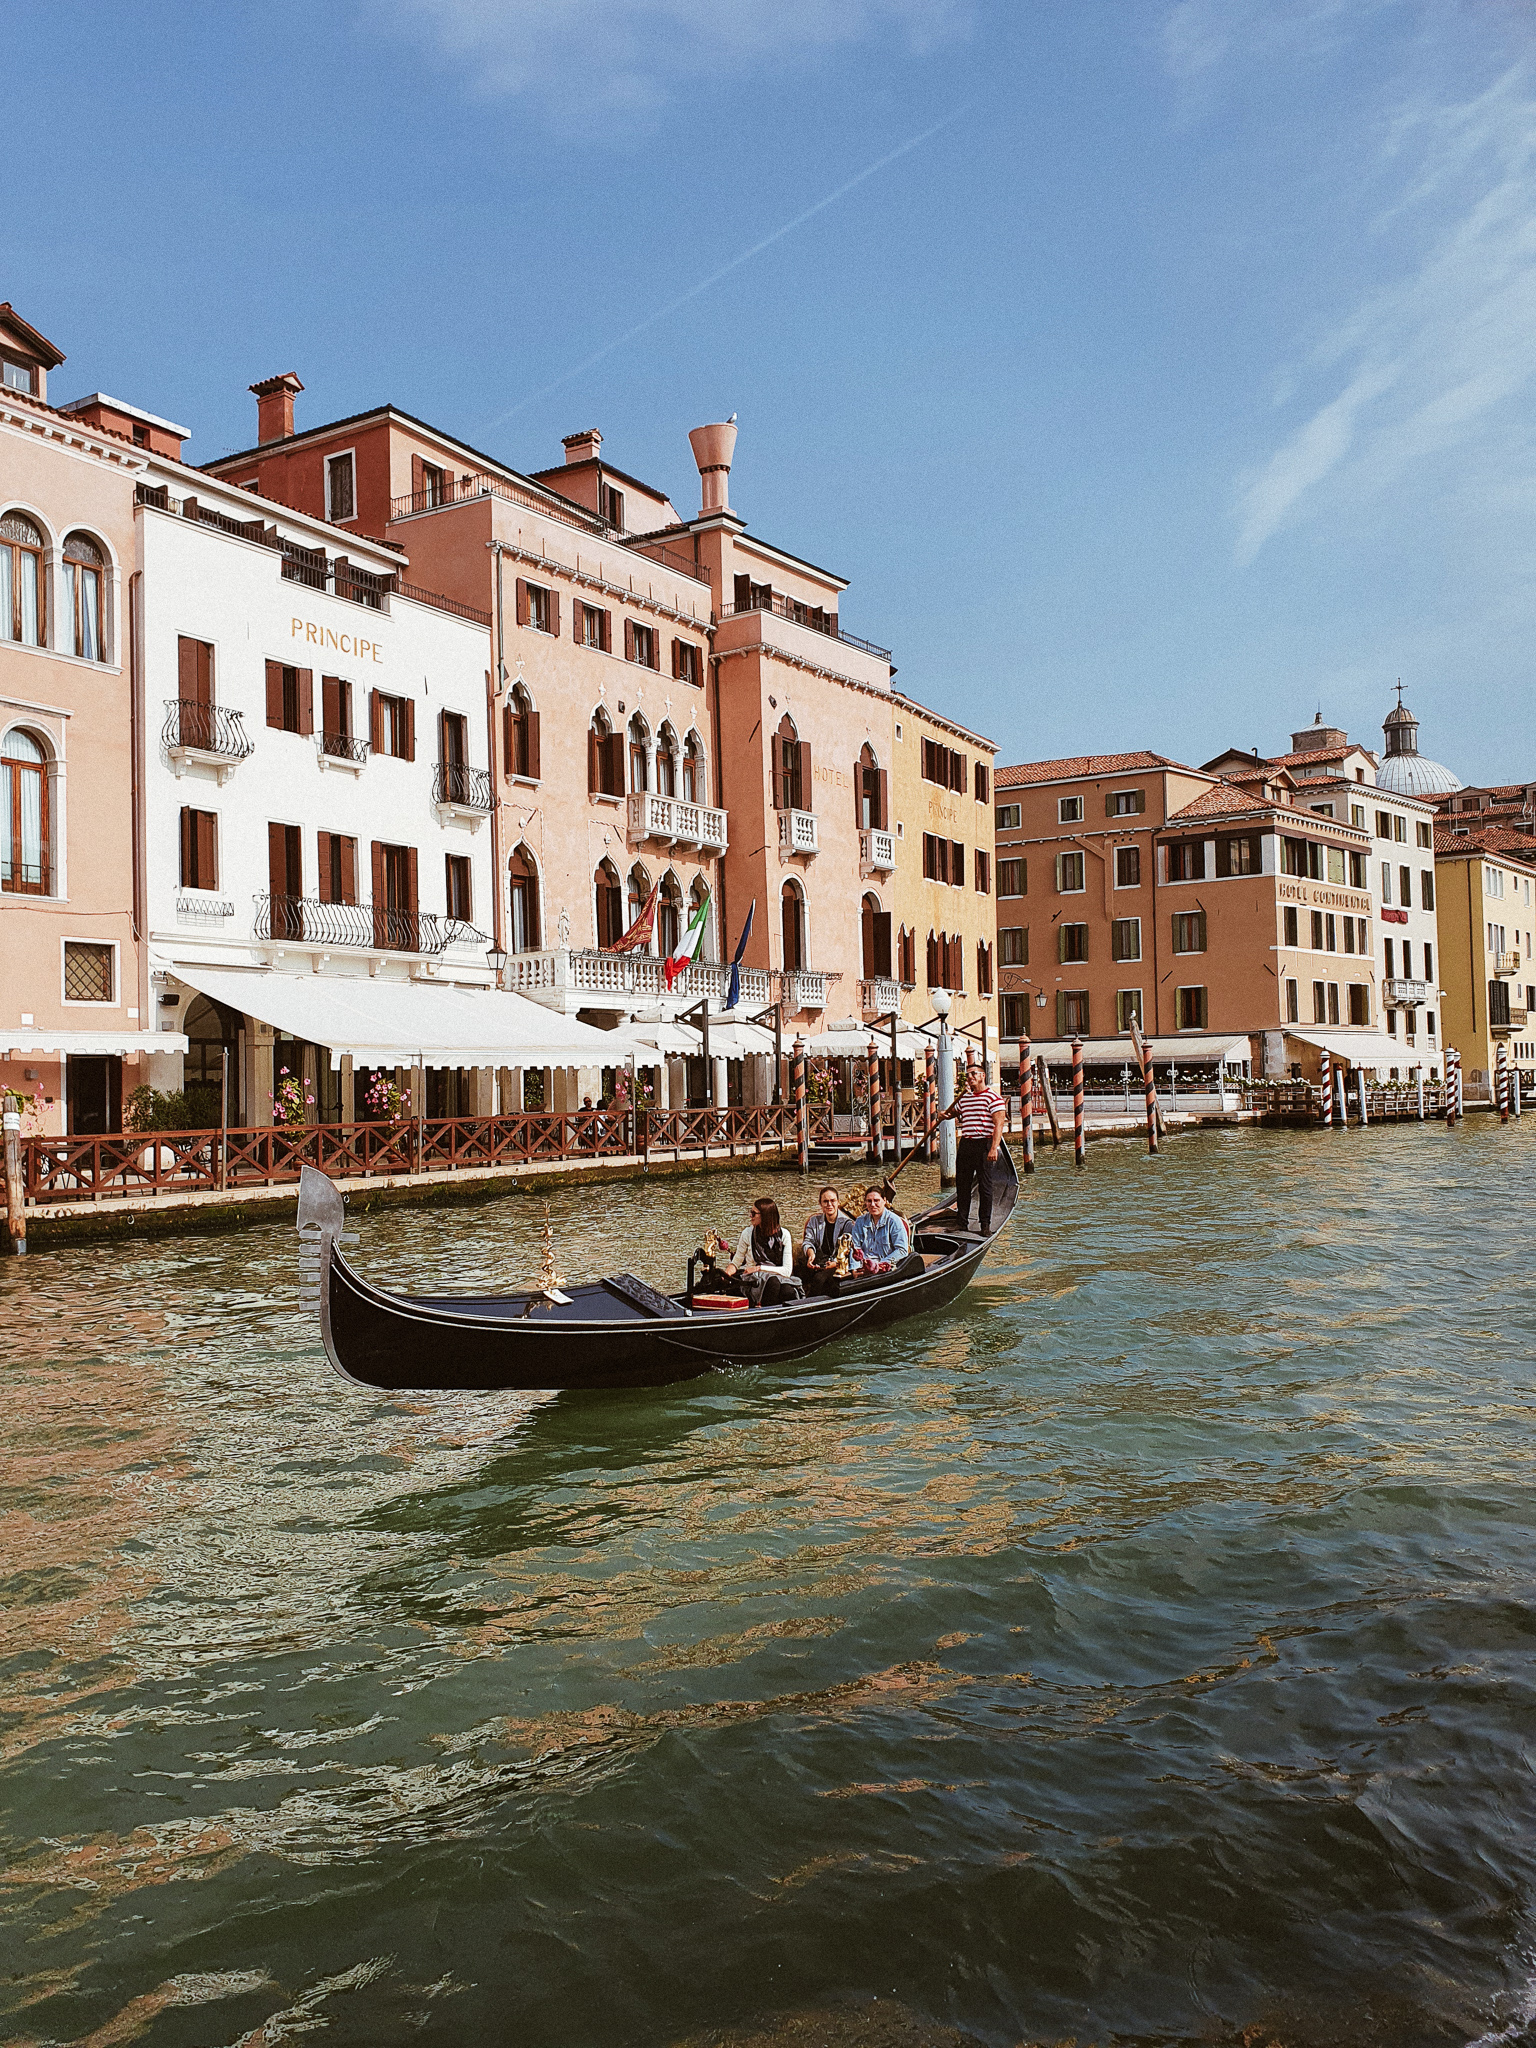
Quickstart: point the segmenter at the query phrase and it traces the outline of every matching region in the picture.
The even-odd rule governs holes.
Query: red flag
[[[659,893],[659,881],[651,891],[635,920],[609,950],[616,953],[645,949],[650,945],[654,929]]]

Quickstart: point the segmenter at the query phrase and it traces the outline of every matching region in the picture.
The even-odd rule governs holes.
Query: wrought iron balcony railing
[[[166,715],[162,731],[163,743],[169,748],[187,749],[226,761],[242,761],[254,752],[254,745],[246,734],[240,712],[219,704],[205,704],[194,700],[166,699]]]
[[[492,806],[491,780],[487,771],[461,763],[439,761],[434,769],[433,802],[488,814]]]
[[[17,861],[7,855],[0,857],[0,892],[47,895],[52,893],[53,878],[51,864],[46,861],[31,862]]]
[[[327,757],[359,766],[366,764],[370,750],[369,743],[352,735],[335,732],[322,731],[318,737],[320,752]]]
[[[484,943],[485,934],[464,921],[380,906],[348,904],[263,892],[255,897],[254,936],[258,939],[317,947],[355,947],[373,951],[391,951],[435,957],[454,945]]]
[[[843,630],[836,612],[809,606],[774,592],[746,606],[723,605],[718,615],[723,620],[756,612],[767,612],[856,647],[886,662],[890,662],[891,650]]]

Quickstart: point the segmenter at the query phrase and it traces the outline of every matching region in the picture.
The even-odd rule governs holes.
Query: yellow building
[[[995,1056],[997,1031],[993,776],[995,744],[895,692],[890,814],[896,857],[885,946],[866,921],[866,1016],[898,1005],[908,1023],[921,1023],[933,1014],[932,992],[942,988],[952,993],[951,1022],[956,1029],[986,1021],[989,1051]]]
[[[1465,1094],[1472,1099],[1488,1098],[1500,1041],[1507,1045],[1510,1062],[1520,1069],[1524,1095],[1536,1085],[1536,971],[1533,942],[1536,931],[1536,841],[1505,826],[1479,828],[1448,819],[1436,826],[1435,845],[1443,1045],[1460,1053]]]

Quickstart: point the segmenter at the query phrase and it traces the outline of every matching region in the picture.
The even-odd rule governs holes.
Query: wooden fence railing
[[[782,1105],[695,1109],[586,1110],[565,1113],[521,1112],[500,1116],[164,1132],[87,1137],[30,1137],[22,1140],[25,1196],[37,1205],[293,1184],[307,1163],[336,1178],[425,1173],[569,1160],[696,1154],[735,1157],[795,1147],[794,1106]],[[811,1106],[811,1140],[831,1133],[830,1111]]]

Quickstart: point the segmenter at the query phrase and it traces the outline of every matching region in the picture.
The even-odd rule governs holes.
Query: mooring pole
[[[1071,1043],[1071,1065],[1073,1104],[1074,1162],[1079,1168],[1085,1164],[1085,1116],[1083,1050],[1081,1038],[1075,1035]]]
[[[1365,1128],[1368,1122],[1367,1101],[1367,1088],[1365,1071],[1363,1067],[1356,1069],[1358,1110],[1361,1127]]]
[[[1522,1115],[1521,1097],[1520,1070],[1516,1064],[1511,1068],[1511,1106],[1514,1117],[1518,1119]]]
[[[1500,1040],[1496,1049],[1496,1084],[1499,1115],[1501,1124],[1507,1124],[1509,1117],[1508,1063],[1506,1042]]]
[[[1416,1069],[1417,1097],[1417,1120],[1422,1123],[1425,1121],[1425,1106],[1423,1066],[1419,1065]]]
[[[1328,1129],[1333,1129],[1333,1095],[1331,1054],[1325,1046],[1322,1051],[1321,1072],[1321,1086],[1323,1101],[1323,1126]]]
[[[221,1119],[217,1186],[222,1190],[227,1187],[228,1116],[229,1096],[229,1048],[226,1043],[222,1048],[221,1107]]]
[[[1336,1114],[1338,1129],[1347,1129],[1348,1118],[1347,1113],[1347,1101],[1344,1068],[1340,1066],[1334,1069],[1334,1077],[1336,1101]]]
[[[1032,1175],[1036,1170],[1034,1133],[1035,1079],[1031,1058],[1031,1045],[1027,1036],[1020,1040],[1019,1054],[1020,1100],[1023,1117],[1022,1138],[1024,1172]]]
[[[1049,1066],[1043,1055],[1036,1055],[1036,1072],[1040,1085],[1046,1113],[1051,1129],[1053,1149],[1059,1149],[1061,1144],[1061,1133],[1054,1098]]]
[[[935,1073],[935,1050],[931,1041],[926,1041],[924,1048],[924,1100],[923,1123],[923,1154],[925,1161],[931,1163],[934,1157]]]
[[[1158,1116],[1156,1088],[1150,1045],[1142,1036],[1138,1023],[1133,1015],[1130,1026],[1133,1048],[1140,1064],[1145,1104],[1149,1156],[1158,1153]]]
[[[805,1042],[797,1033],[793,1046],[792,1061],[792,1075],[796,1125],[797,1154],[799,1170],[803,1174],[809,1171],[809,1136],[805,1062]]]
[[[24,1194],[21,1159],[20,1116],[16,1110],[5,1110],[3,1117],[6,1190],[7,1225],[13,1256],[25,1256],[27,1251]]]
[[[1455,1054],[1453,1049],[1445,1047],[1442,1054],[1444,1111],[1447,1128],[1453,1128],[1456,1119]]]

